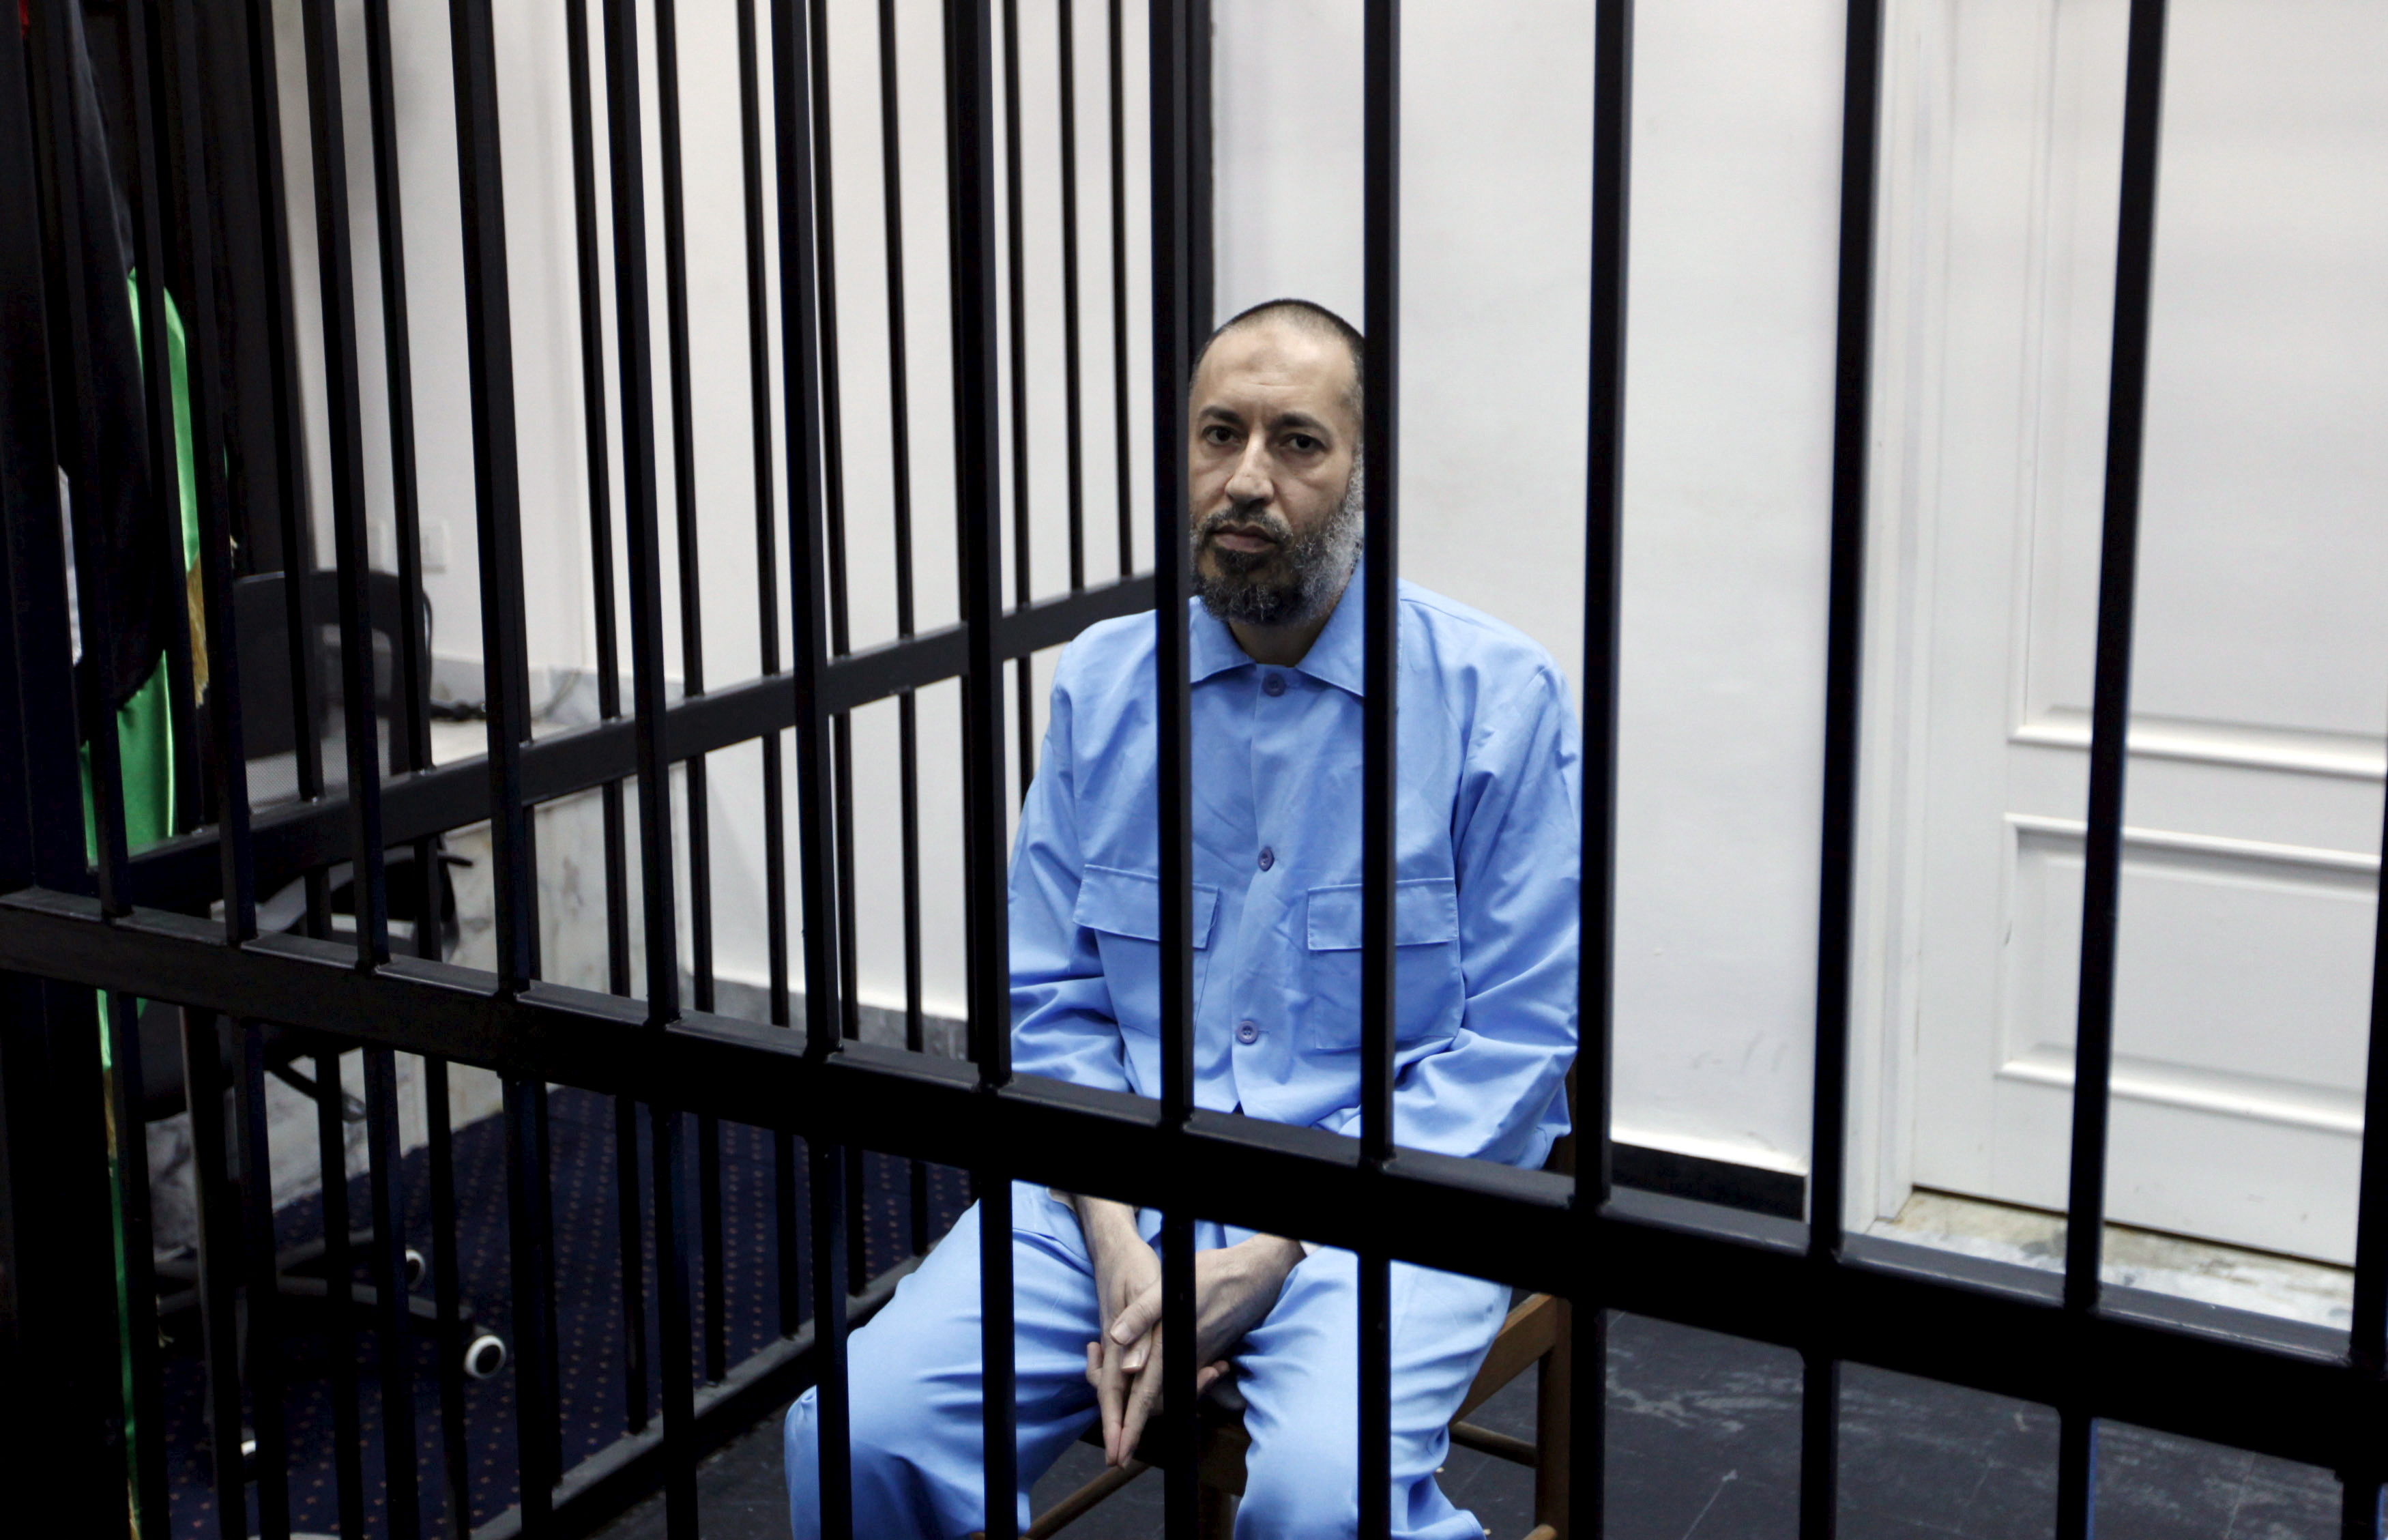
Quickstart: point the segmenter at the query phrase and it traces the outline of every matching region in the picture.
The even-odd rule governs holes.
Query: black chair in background
[[[298,735],[284,573],[265,573],[241,579],[235,583],[233,611],[246,757],[254,770],[295,751]],[[451,867],[468,863],[433,840],[429,870],[419,869],[414,845],[398,845],[384,852],[393,942],[410,942],[427,926],[444,958],[459,936]],[[147,1001],[141,1015],[144,1122],[173,1116],[186,1108],[180,1007]],[[403,602],[398,579],[390,573],[368,574],[370,637],[374,652],[375,715],[383,745],[391,745]],[[363,1103],[337,1085],[324,1086],[298,1065],[337,1046],[295,1029],[269,1025],[264,1034],[266,1071],[312,1101],[336,1097],[344,1122],[362,1121]],[[340,661],[335,571],[310,573],[318,722],[341,722]],[[329,1296],[324,1267],[329,1238],[317,1238],[276,1253],[276,1296],[318,1306]],[[297,931],[307,922],[308,872],[258,871],[260,932]],[[158,1263],[160,1322],[169,1331],[197,1306],[196,1262],[170,1257]],[[466,1374],[485,1379],[502,1370],[509,1355],[504,1340],[476,1325],[467,1305],[460,1319],[457,1343]],[[323,870],[327,926],[335,936],[354,931],[351,864],[340,861]],[[418,1331],[437,1333],[437,1310],[429,1300],[410,1296],[409,1314]],[[346,770],[339,731],[329,727],[324,757],[328,779]],[[378,1299],[372,1285],[358,1279],[351,1284],[352,1309],[370,1313]],[[376,1238],[369,1227],[349,1232],[349,1255],[368,1256]],[[422,1254],[407,1248],[407,1285],[413,1290],[426,1275]],[[426,605],[418,619],[424,656],[429,653],[430,615]],[[387,745],[379,756],[385,774],[391,768]]]

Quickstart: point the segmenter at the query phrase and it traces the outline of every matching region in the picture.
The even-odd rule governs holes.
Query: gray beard
[[[1193,589],[1209,613],[1219,621],[1267,627],[1297,626],[1314,619],[1332,607],[1348,581],[1362,548],[1365,503],[1364,465],[1356,455],[1346,491],[1331,516],[1306,536],[1296,539],[1287,522],[1273,512],[1228,507],[1204,520],[1190,535]],[[1229,522],[1263,526],[1279,542],[1277,552],[1247,554],[1213,547],[1211,554],[1216,571],[1206,575],[1200,558],[1205,542],[1217,528]]]

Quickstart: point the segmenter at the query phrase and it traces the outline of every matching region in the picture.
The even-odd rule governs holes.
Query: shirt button
[[[1253,1022],[1248,1020],[1239,1024],[1237,1030],[1237,1037],[1239,1043],[1248,1045],[1255,1042],[1259,1035],[1257,1027]]]
[[[1263,687],[1264,693],[1272,697],[1281,696],[1285,693],[1287,686],[1283,675],[1278,673],[1270,673],[1264,678]]]
[[[1258,854],[1258,868],[1263,872],[1270,871],[1275,862],[1273,848],[1264,846]]]

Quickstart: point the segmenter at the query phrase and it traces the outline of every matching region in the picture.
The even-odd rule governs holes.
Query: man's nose
[[[1273,493],[1273,484],[1267,472],[1264,445],[1256,440],[1248,444],[1237,463],[1224,489],[1230,500],[1237,504],[1267,504]]]

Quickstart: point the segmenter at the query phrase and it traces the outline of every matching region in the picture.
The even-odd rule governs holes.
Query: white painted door
[[[2344,1263],[2351,1254],[2388,704],[2388,11],[2374,0],[2181,0],[2172,7],[2119,951],[2109,1215],[2122,1222]],[[1893,515],[1916,586],[1905,617],[1903,694],[1907,904],[1900,1078],[1914,1184],[2051,1209],[2064,1206],[2123,49],[2122,0],[1960,0],[1943,7],[1933,72],[1948,82],[1911,173],[1930,185],[1905,218],[1911,336],[1925,355],[1926,411],[1887,424],[1913,459]]]

